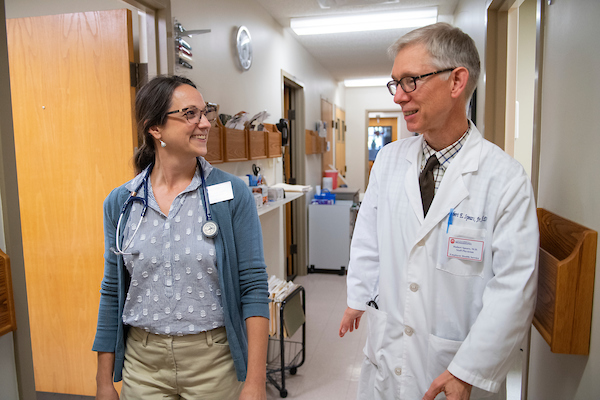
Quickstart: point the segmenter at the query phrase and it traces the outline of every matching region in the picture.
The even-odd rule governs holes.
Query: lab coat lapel
[[[472,130],[463,147],[452,161],[445,173],[440,186],[434,198],[427,216],[422,220],[422,224],[418,231],[415,243],[417,243],[433,229],[436,227],[439,222],[448,216],[450,209],[455,208],[469,195],[469,190],[466,185],[464,175],[477,171],[482,147],[482,139],[481,135],[473,125]],[[422,219],[423,214],[420,196],[420,190],[417,183],[417,189],[419,194],[420,216]]]

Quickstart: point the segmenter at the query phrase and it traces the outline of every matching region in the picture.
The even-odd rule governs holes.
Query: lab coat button
[[[398,374],[398,376],[402,374],[402,369],[398,367],[394,369],[394,371],[397,376]]]
[[[414,332],[414,330],[410,327],[406,327],[405,330],[405,334],[409,336],[413,336],[412,335]]]
[[[417,292],[419,288],[419,285],[415,283],[411,283],[410,286],[410,290],[413,292]]]

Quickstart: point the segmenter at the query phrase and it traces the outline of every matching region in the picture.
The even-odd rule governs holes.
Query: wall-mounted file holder
[[[211,127],[209,131],[209,137],[207,143],[207,153],[204,158],[209,162],[213,164],[221,163],[225,161],[224,153],[224,149],[223,138],[225,128],[218,117]]]
[[[248,140],[249,152],[250,160],[263,159],[267,158],[267,133],[264,131],[258,131],[250,130],[248,133],[249,137]]]
[[[10,259],[5,253],[0,250],[0,337],[7,333],[16,330],[16,318],[14,306],[10,265]]]
[[[248,131],[247,129],[242,130],[229,128],[225,127],[223,140],[224,144],[225,158],[225,162],[230,162],[245,161],[249,160]]]
[[[539,207],[537,211],[540,232],[539,275],[537,303],[533,323],[542,336],[550,346],[553,353],[588,355],[589,351],[597,242],[597,232],[554,214]]]
[[[278,127],[274,124],[264,123],[267,146],[267,155],[269,158],[282,157],[282,133],[278,129]]]

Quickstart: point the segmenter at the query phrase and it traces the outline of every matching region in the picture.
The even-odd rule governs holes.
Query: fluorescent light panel
[[[391,79],[390,77],[380,77],[378,78],[372,78],[354,79],[350,79],[344,80],[344,87],[375,87],[380,86],[385,87],[386,85]]]
[[[429,25],[437,22],[437,7],[430,8],[400,11],[394,12],[390,11],[382,13],[358,14],[346,15],[327,17],[320,17],[292,18],[290,21],[290,28],[298,35],[306,35],[338,33],[368,31],[407,28],[414,28]]]

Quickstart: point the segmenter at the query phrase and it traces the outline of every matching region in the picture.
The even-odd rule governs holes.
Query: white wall
[[[600,15],[600,3],[596,0],[572,0],[568,1],[556,1],[550,6],[543,2],[546,8],[542,108],[542,132],[538,206],[600,232],[600,214],[598,210],[598,199],[600,195],[600,183],[597,172],[597,151],[600,146],[600,131],[597,116],[600,99],[600,49],[598,45],[600,26],[597,20]],[[589,356],[560,355],[551,353],[547,344],[535,330],[532,336],[529,387],[529,399],[560,400],[569,399],[578,400],[597,399],[600,395],[600,309],[600,273],[596,272],[590,351]]]

